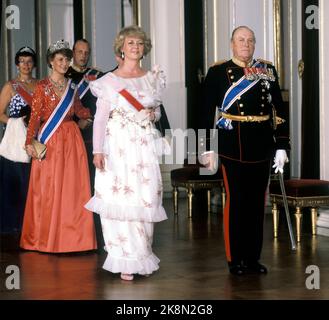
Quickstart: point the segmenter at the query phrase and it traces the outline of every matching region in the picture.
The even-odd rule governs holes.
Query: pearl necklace
[[[31,84],[33,80],[32,78],[28,79],[23,79],[17,78],[17,81],[28,84]]]
[[[65,89],[66,85],[66,79],[62,80],[64,81],[60,83],[61,82],[58,82],[54,81],[50,76],[49,78],[51,82],[59,91],[63,91]]]

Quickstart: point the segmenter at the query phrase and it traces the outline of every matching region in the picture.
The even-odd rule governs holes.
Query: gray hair
[[[245,29],[251,32],[253,36],[254,41],[256,44],[256,39],[254,31],[247,26],[239,26],[233,30],[231,37],[231,41],[233,41],[235,33],[240,30],[243,29]]]

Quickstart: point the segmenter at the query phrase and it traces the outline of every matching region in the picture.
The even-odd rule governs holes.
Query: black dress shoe
[[[250,263],[245,263],[246,272],[251,273],[263,274],[267,274],[267,268],[263,265],[258,262],[248,262]]]
[[[241,264],[232,264],[229,266],[229,270],[231,274],[236,275],[241,275],[245,274],[245,267]]]

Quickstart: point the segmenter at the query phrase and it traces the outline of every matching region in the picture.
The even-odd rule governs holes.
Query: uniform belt
[[[270,115],[264,115],[260,116],[256,115],[248,115],[246,116],[234,115],[226,113],[221,113],[221,115],[220,116],[226,119],[229,119],[234,121],[247,122],[259,122],[266,121],[270,119]]]

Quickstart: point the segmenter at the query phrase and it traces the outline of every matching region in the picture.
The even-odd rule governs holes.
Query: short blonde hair
[[[121,30],[117,35],[114,41],[114,47],[113,45],[115,55],[117,56],[121,56],[122,46],[123,48],[124,42],[126,37],[136,37],[141,39],[144,43],[144,51],[143,53],[145,57],[150,51],[152,47],[151,41],[147,36],[145,32],[138,26],[132,25],[134,26],[129,26],[122,29]]]

